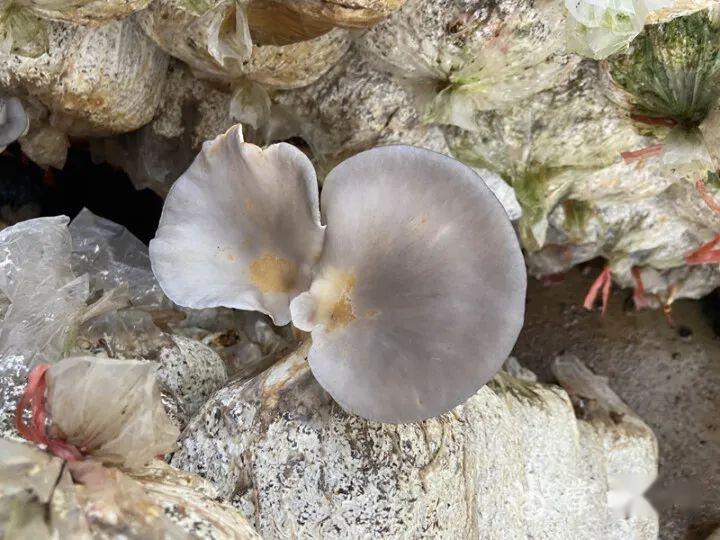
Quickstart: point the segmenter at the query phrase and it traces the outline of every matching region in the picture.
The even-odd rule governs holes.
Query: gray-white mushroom
[[[217,306],[258,311],[270,315],[277,325],[290,323],[289,302],[310,285],[312,268],[322,249],[323,229],[320,223],[317,182],[312,164],[301,151],[283,142],[264,149],[244,142],[240,126],[235,126],[212,141],[206,142],[200,155],[174,185],[167,196],[156,238],[150,244],[150,254],[154,272],[167,296],[179,305],[194,308]]]
[[[244,142],[237,126],[208,144],[168,195],[156,238],[150,244],[151,261],[160,284],[176,303],[197,308],[221,305],[261,311],[270,315],[278,325],[291,321],[299,329],[311,332],[312,342],[308,360],[316,379],[345,410],[369,419],[395,423],[416,421],[443,414],[470,397],[495,374],[510,353],[523,322],[526,278],[523,258],[513,229],[501,204],[472,169],[447,156],[415,147],[389,146],[362,152],[338,165],[325,180],[322,197],[324,226],[320,220],[316,180],[309,159],[288,144],[274,145],[264,150]]]
[[[23,135],[27,130],[29,126],[28,117],[20,100],[15,97],[0,96],[0,151],[4,150],[6,146],[13,142]]]

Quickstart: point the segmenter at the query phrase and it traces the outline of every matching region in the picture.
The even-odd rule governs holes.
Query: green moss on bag
[[[608,60],[609,71],[616,83],[631,94],[630,102],[637,112],[655,117],[668,117],[688,125],[694,125],[703,120],[720,94],[720,27],[717,20],[705,10],[686,17],[680,17],[668,23],[649,27],[632,42],[627,53],[615,55]]]

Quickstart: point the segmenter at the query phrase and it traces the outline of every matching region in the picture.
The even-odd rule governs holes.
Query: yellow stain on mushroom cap
[[[279,257],[266,252],[252,262],[249,267],[249,273],[250,281],[261,291],[265,293],[286,293],[294,290],[297,282],[298,274],[297,264],[293,261]]]
[[[325,270],[322,278],[313,283],[310,291],[317,300],[317,321],[324,325],[328,332],[346,326],[356,318],[352,304],[351,294],[356,284],[356,279],[354,274],[333,269]]]

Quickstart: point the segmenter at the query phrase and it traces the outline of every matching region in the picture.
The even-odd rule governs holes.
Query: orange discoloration
[[[298,275],[298,271],[296,263],[290,260],[275,256],[269,253],[264,253],[250,264],[249,269],[251,283],[264,293],[286,293],[294,290],[297,282]]]
[[[356,318],[352,306],[350,295],[355,286],[356,282],[354,275],[342,273],[339,280],[342,287],[339,291],[339,295],[330,309],[328,318],[327,329],[331,331],[337,328],[346,326]]]
[[[356,285],[356,279],[354,274],[332,268],[325,271],[322,277],[313,282],[310,292],[316,301],[316,308],[314,318],[317,324],[324,325],[327,331],[332,331],[338,328],[344,327],[357,318],[353,309],[352,298],[352,292]]]

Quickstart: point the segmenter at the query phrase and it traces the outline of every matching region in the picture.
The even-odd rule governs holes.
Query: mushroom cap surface
[[[13,142],[23,135],[27,131],[29,124],[28,117],[20,100],[15,97],[0,96],[0,147],[4,147]]]
[[[427,150],[406,146],[390,146],[368,150],[348,159],[331,171],[323,184],[322,207],[326,231],[324,248],[310,290],[292,301],[291,309],[294,325],[312,332],[313,342],[308,359],[315,378],[345,410],[368,419],[394,423],[418,421],[445,413],[466,400],[494,376],[513,348],[523,322],[526,286],[525,264],[514,229],[499,201],[473,170],[452,158]]]
[[[186,172],[175,182],[166,199],[156,237],[150,242],[150,254],[154,273],[167,296],[179,305],[192,308],[225,307],[257,311],[270,315],[277,326],[290,323],[289,301],[310,286],[312,268],[321,252],[324,230],[320,222],[317,179],[311,162],[301,151],[285,143],[274,144],[265,149],[244,142],[240,126],[234,126],[226,133],[204,144],[201,152]]]

